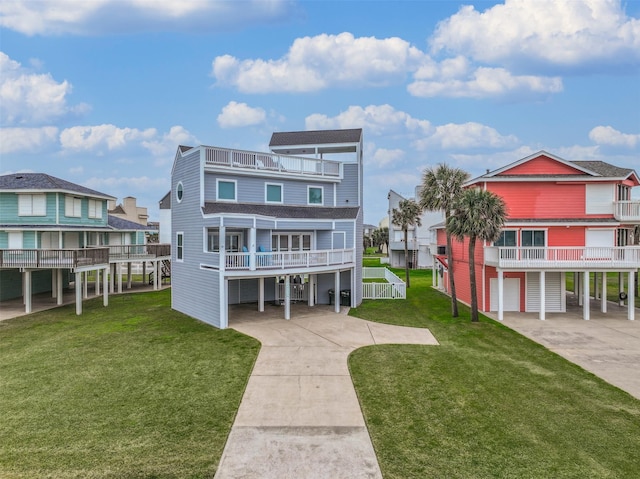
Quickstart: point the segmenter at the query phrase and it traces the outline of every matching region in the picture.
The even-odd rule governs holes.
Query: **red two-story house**
[[[590,297],[601,298],[600,309],[606,313],[606,272],[618,272],[618,296],[627,299],[628,319],[634,320],[634,274],[640,267],[640,246],[632,246],[633,231],[640,223],[640,201],[632,200],[631,189],[640,185],[638,174],[634,170],[617,167],[601,161],[568,161],[546,152],[542,151],[471,180],[464,186],[487,189],[502,197],[507,205],[507,219],[499,240],[478,249],[475,257],[478,291],[479,310],[496,312],[500,321],[505,311],[538,312],[541,320],[547,312],[567,312],[566,273],[573,273],[575,292],[585,320],[590,316]],[[456,291],[460,301],[470,302],[468,249],[466,243],[454,242],[453,250]],[[439,255],[434,263],[434,278],[440,269],[440,283],[445,289],[448,285],[446,255]],[[444,227],[440,226],[433,250],[444,254],[443,247],[446,243]]]

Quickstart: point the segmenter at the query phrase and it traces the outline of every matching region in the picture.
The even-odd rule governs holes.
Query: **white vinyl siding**
[[[610,247],[614,246],[615,230],[611,229],[586,229],[585,234],[585,247]]]
[[[546,312],[566,312],[565,286],[563,281],[564,273],[560,272],[551,272],[547,271],[545,274],[545,308]],[[539,312],[540,308],[540,272],[528,272],[526,275],[526,312]]]
[[[503,311],[520,311],[520,278],[503,278]],[[498,311],[498,279],[493,277],[490,281],[490,311]]]
[[[100,219],[102,218],[103,208],[103,203],[102,201],[90,199],[88,203],[88,214],[89,218],[93,218]]]
[[[70,217],[81,217],[81,202],[82,204],[81,198],[77,198],[72,196],[65,196],[65,216]]]
[[[20,194],[18,197],[18,212],[19,216],[46,216],[46,196],[43,194]]]
[[[586,214],[613,214],[613,205],[615,192],[614,185],[610,184],[586,184]]]

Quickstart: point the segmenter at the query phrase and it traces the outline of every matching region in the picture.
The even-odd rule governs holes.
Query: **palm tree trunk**
[[[469,255],[470,279],[471,301],[471,322],[479,322],[478,313],[477,286],[476,284],[475,261],[475,246],[476,240],[475,236],[469,237],[469,249],[468,247]]]
[[[405,259],[406,287],[409,288],[410,286],[409,263],[408,265],[408,232],[406,229],[404,232],[404,241]]]
[[[448,270],[449,286],[451,297],[451,305],[452,317],[459,317],[458,308],[454,276],[453,254],[452,251],[452,240],[451,236],[448,231],[446,234],[447,248],[447,256]],[[447,215],[446,219],[447,225],[449,220],[449,215]]]

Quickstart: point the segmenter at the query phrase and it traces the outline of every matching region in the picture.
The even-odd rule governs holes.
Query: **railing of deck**
[[[108,264],[109,260],[109,250],[105,247],[99,248],[63,249],[0,249],[0,268],[76,268],[82,266],[87,266],[103,264]]]
[[[640,267],[640,247],[632,246],[623,247],[485,247],[485,262],[489,265],[507,268],[515,267],[532,268],[586,268],[590,267],[601,268],[611,267],[636,268]]]
[[[339,178],[341,173],[339,162],[329,160],[264,153],[260,153],[212,147],[205,147],[205,164],[209,166],[223,166],[233,168],[261,170],[286,173],[300,175]]]
[[[387,282],[363,282],[363,299],[406,299],[406,284],[400,278],[387,268],[363,267],[363,279],[385,279]]]
[[[106,246],[109,250],[109,255],[111,260],[132,259],[147,259],[161,257],[169,257],[171,254],[171,245],[162,243],[148,243],[150,244],[128,245],[114,245]]]
[[[631,200],[627,201],[618,201],[614,203],[614,217],[620,221],[627,221],[640,222],[640,201],[636,200]]]
[[[285,252],[255,252],[255,267],[251,257],[252,253],[243,252],[235,253],[227,253],[225,256],[225,268],[228,270],[249,270],[254,268],[257,270],[272,270],[307,267],[327,266],[354,263],[355,253],[354,249],[340,249],[336,250],[297,251]]]

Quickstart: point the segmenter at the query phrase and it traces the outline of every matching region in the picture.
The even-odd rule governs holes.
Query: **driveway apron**
[[[381,473],[348,370],[347,359],[352,351],[363,346],[388,343],[437,345],[437,341],[427,329],[402,327],[370,322],[325,310],[295,315],[295,319],[259,319],[255,315],[232,321],[231,327],[261,341],[262,347],[251,375],[215,477],[219,479],[240,478],[282,479],[289,478],[337,479],[382,478]]]

